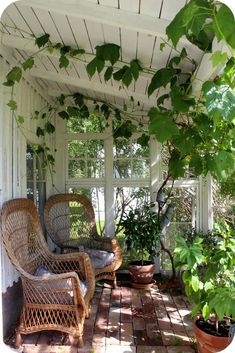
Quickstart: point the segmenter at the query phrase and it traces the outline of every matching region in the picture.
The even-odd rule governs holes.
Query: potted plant
[[[194,332],[196,337],[198,349],[200,353],[210,353],[217,352],[228,346],[231,340],[230,335],[235,316],[235,277],[234,273],[235,263],[235,228],[230,226],[224,221],[219,225],[217,225],[214,231],[203,236],[199,234],[189,240],[181,236],[176,237],[177,245],[175,252],[175,258],[177,266],[183,273],[182,277],[185,287],[185,292],[190,301],[195,304],[192,313],[194,320]]]
[[[135,249],[138,259],[129,263],[129,270],[132,282],[135,287],[149,287],[153,283],[152,279],[155,271],[155,265],[153,259],[154,255],[156,255],[160,240],[159,221],[157,214],[154,209],[155,203],[143,203],[141,207],[137,208],[131,208],[124,218],[121,222],[121,225],[124,231],[125,242],[128,251],[130,249]]]

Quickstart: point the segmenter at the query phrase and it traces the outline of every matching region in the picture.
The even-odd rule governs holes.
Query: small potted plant
[[[226,222],[222,222],[214,231],[203,236],[199,234],[189,240],[181,236],[176,237],[177,245],[175,252],[175,258],[177,266],[182,272],[182,277],[185,287],[185,292],[187,296],[195,305],[192,311],[192,315],[194,318],[194,332],[196,337],[198,349],[200,353],[210,353],[217,352],[228,346],[231,340],[230,334],[235,318],[235,251],[235,228],[230,226]]]
[[[155,271],[155,265],[153,259],[157,252],[157,248],[159,248],[160,235],[159,228],[159,221],[158,216],[154,209],[155,203],[144,203],[140,208],[132,208],[121,222],[121,225],[124,231],[125,242],[128,250],[134,248],[139,258],[129,263],[129,269],[133,286],[140,288],[148,288],[153,283],[152,279]]]

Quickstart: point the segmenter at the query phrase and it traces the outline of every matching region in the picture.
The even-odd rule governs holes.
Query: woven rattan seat
[[[42,233],[40,223],[35,206],[31,200],[25,199],[17,199],[6,202],[3,206],[2,213],[2,230],[3,242],[7,253],[13,265],[20,274],[23,288],[23,305],[20,318],[20,323],[16,330],[16,339],[15,343],[16,347],[21,346],[21,335],[44,330],[56,330],[68,333],[70,337],[71,344],[82,344],[83,327],[85,318],[89,316],[89,305],[94,293],[95,283],[94,272],[88,255],[84,253],[53,254],[49,250]],[[50,271],[50,276],[36,276],[37,269],[42,266]],[[87,286],[87,291],[83,296],[80,279],[84,280]]]
[[[89,253],[89,249],[105,250],[107,252],[113,252],[115,256],[111,264],[106,265],[102,268],[95,268],[95,276],[96,280],[104,279],[108,279],[113,281],[115,288],[116,284],[116,278],[115,271],[120,267],[122,262],[121,249],[116,239],[109,237],[105,237],[98,235],[95,218],[95,214],[92,204],[89,199],[84,196],[76,194],[58,194],[50,197],[47,201],[45,207],[44,217],[47,233],[58,247],[63,251],[77,251],[82,248]]]

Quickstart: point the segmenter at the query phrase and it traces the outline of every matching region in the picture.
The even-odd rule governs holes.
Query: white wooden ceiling
[[[128,62],[133,59],[138,58],[145,67],[156,69],[163,67],[176,52],[169,47],[165,47],[164,51],[160,51],[160,44],[165,37],[165,28],[184,4],[186,0],[42,0],[19,0],[8,7],[4,12],[1,19],[4,33],[2,37],[2,44],[12,51],[12,55],[19,60],[36,51],[31,34],[39,36],[49,32],[51,41],[55,43],[59,42],[76,47],[84,48],[90,55],[86,56],[87,61],[91,59],[95,52],[96,45],[107,43],[114,43],[121,46],[121,59]],[[46,53],[37,56],[36,65],[30,73],[48,95],[57,96],[63,93],[71,93],[78,92],[96,99],[102,99],[121,106],[128,101],[130,96],[134,97],[135,101],[139,101],[141,109],[146,110],[155,103],[154,95],[149,98],[146,93],[151,76],[142,73],[137,81],[129,86],[128,90],[120,87],[120,83],[114,80],[106,82],[101,74],[96,74],[90,79],[86,71],[85,64],[74,59],[67,69],[59,69],[58,55]],[[200,51],[184,40],[178,47],[186,46],[189,54],[197,61],[201,55]]]

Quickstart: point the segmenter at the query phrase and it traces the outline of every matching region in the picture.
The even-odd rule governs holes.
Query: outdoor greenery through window
[[[42,161],[39,160],[39,156],[34,153],[30,145],[27,145],[26,159],[27,179],[27,198],[33,200],[39,212],[39,214],[43,214],[44,206],[46,198],[46,188],[45,171],[42,167]],[[41,158],[43,158],[42,155]]]

